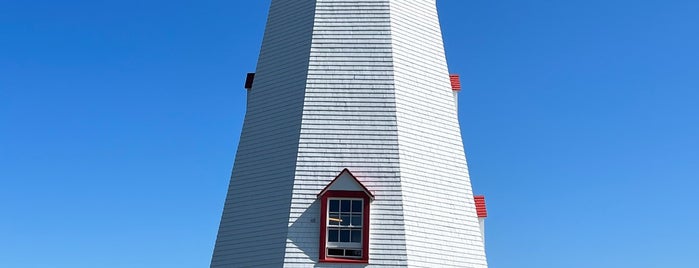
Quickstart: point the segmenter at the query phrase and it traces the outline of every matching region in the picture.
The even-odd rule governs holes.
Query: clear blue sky
[[[90,1],[6,0],[0,2],[0,267],[17,268],[208,267],[244,114],[245,94],[244,75],[254,69],[270,1]],[[450,69],[462,75],[460,119],[475,192],[486,194],[490,216],[487,221],[487,254],[492,268],[699,267],[699,15],[699,1],[663,0],[474,1],[438,0]]]

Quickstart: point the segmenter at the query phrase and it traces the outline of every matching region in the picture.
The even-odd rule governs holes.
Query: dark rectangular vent
[[[245,84],[245,88],[248,89],[248,90],[252,88],[253,83],[255,75],[255,73],[247,73]]]

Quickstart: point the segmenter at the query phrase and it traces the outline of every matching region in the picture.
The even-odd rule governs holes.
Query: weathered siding
[[[320,218],[320,206],[315,196],[344,168],[350,169],[377,197],[371,204],[370,253],[370,264],[382,267],[389,265],[403,266],[407,264],[402,216],[398,156],[395,98],[393,80],[389,11],[389,0],[318,0],[316,14],[303,115],[291,212],[286,260],[287,267],[308,267],[317,262]],[[320,264],[315,267],[341,267],[337,264]]]
[[[312,34],[315,0],[295,0],[291,1],[272,1],[253,86],[248,93],[247,111],[236,157],[212,260],[211,267],[282,267],[286,243],[288,215],[295,169],[310,49],[310,38]]]
[[[452,93],[434,0],[273,0],[254,84],[248,96],[248,108],[211,267],[486,267],[485,255],[474,204],[457,118],[455,99]],[[370,256],[369,265],[317,264],[319,252],[320,205],[316,195],[344,168],[348,168],[377,198],[371,203]]]
[[[435,0],[416,1],[394,0],[391,5],[391,16],[397,117],[399,140],[401,183],[403,197],[404,219],[406,226],[408,261],[409,267],[483,267],[487,266],[464,153],[455,103],[446,62]]]

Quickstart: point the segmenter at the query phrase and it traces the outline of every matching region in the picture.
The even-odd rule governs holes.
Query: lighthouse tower
[[[256,71],[247,77],[247,111],[211,263],[212,267],[487,267],[479,215],[484,215],[484,206],[477,210],[468,173],[457,114],[454,90],[458,81],[448,71],[435,0],[272,0]]]

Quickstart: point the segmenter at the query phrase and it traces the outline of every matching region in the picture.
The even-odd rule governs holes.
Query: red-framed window
[[[328,190],[321,193],[321,218],[319,258],[320,262],[357,263],[368,263],[369,255],[369,232],[370,206],[371,198],[365,191],[338,191]]]

